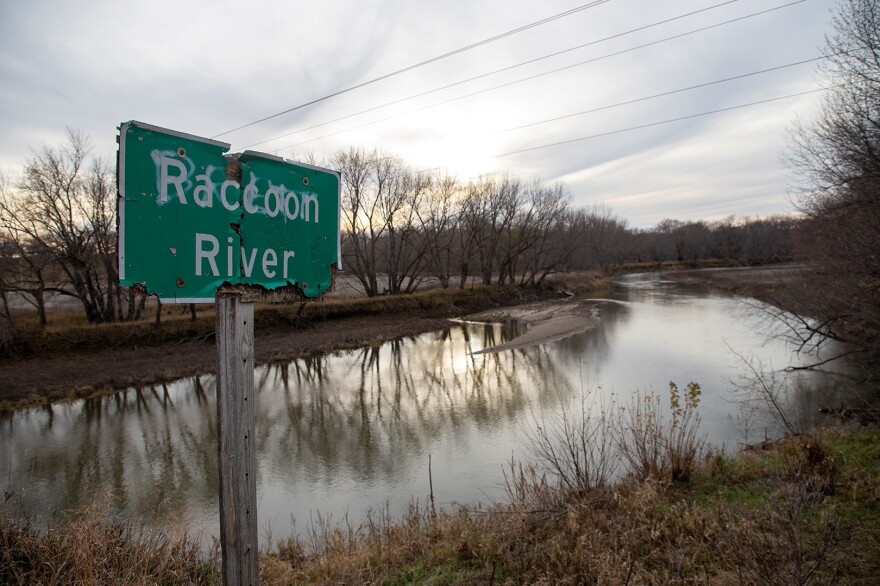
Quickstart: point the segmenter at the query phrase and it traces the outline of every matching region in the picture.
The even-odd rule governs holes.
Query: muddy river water
[[[775,380],[786,408],[801,421],[814,420],[818,406],[852,400],[837,376],[808,372],[785,373],[784,368],[816,361],[816,355],[796,353],[790,343],[767,336],[771,328],[756,303],[650,274],[622,277],[610,298],[595,300],[599,325],[582,333],[547,344],[494,353],[473,353],[511,339],[524,330],[518,324],[451,324],[448,329],[367,348],[258,368],[255,375],[258,400],[258,505],[262,540],[303,530],[320,516],[358,523],[369,509],[399,512],[413,499],[423,502],[429,493],[428,456],[437,506],[484,503],[504,498],[503,468],[511,458],[527,458],[525,436],[561,406],[586,403],[593,408],[626,403],[634,390],[666,394],[670,380],[682,387],[692,381],[700,383],[702,430],[713,444],[733,449],[737,444],[779,434],[779,427],[738,390],[753,367]],[[208,539],[218,533],[215,379],[208,375],[147,388],[128,389],[111,396],[24,410],[0,416],[0,480],[10,505],[44,520],[58,511],[95,504],[122,518],[153,523],[185,523]]]

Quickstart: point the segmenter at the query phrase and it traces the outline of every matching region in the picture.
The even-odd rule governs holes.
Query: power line
[[[496,131],[489,135],[499,134],[583,115],[654,99],[688,91],[712,86],[727,82],[746,78],[766,73],[773,72],[829,58],[831,56],[821,56],[800,61],[725,78],[642,97],[569,114]]]
[[[639,32],[730,4],[740,0],[727,0],[721,3],[656,22],[582,44],[566,49],[535,58],[432,89],[378,105],[373,107],[271,138],[247,145],[243,148],[249,148],[284,138],[387,107],[457,86],[544,60],[590,46]],[[797,0],[788,4],[759,12],[726,22],[733,22],[782,8],[805,2],[807,0]]]
[[[563,145],[632,131],[686,120],[735,110],[783,100],[824,91],[833,88],[820,88],[816,89],[748,103],[739,105],[680,117],[626,128],[548,144],[508,152],[495,156],[499,158],[511,155]]]
[[[431,58],[426,60],[383,75],[296,106],[220,133],[210,137],[213,139],[263,122],[326,100],[415,69],[447,58],[493,42],[568,16],[611,1],[612,0],[595,0],[588,3],[549,17],[522,26]]]
[[[287,145],[271,151],[275,153],[284,150],[377,124],[390,120],[464,99],[546,76],[577,67],[646,48],[730,24],[792,6],[807,1],[805,0],[798,0],[772,8],[696,29],[633,47],[625,49],[555,69],[543,72],[459,96],[440,101],[405,112],[393,115],[296,143]],[[321,124],[314,127],[325,125]]]

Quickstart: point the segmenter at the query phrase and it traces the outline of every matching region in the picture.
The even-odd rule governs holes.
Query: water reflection
[[[303,520],[313,510],[363,509],[397,497],[396,507],[427,492],[427,454],[434,452],[435,490],[444,502],[476,500],[499,488],[469,482],[475,462],[500,470],[500,463],[510,454],[518,420],[534,401],[553,403],[560,395],[542,393],[547,387],[564,384],[545,349],[526,360],[520,352],[474,355],[477,350],[510,340],[521,332],[519,325],[513,324],[470,324],[372,347],[259,368],[256,373],[258,430],[257,440],[261,510],[266,522],[283,523],[291,513]],[[22,411],[2,422],[0,470],[22,511],[44,515],[104,500],[115,514],[148,518],[160,510],[214,530],[217,486],[215,378],[204,376],[156,386],[130,389],[111,396]],[[464,490],[443,491],[463,478]]]
[[[743,366],[731,352],[757,356],[776,369],[810,359],[777,342],[767,343],[733,298],[695,287],[677,285],[651,277],[628,278],[610,299],[598,300],[601,326],[547,346],[477,355],[473,352],[508,341],[520,333],[518,324],[461,324],[436,332],[351,351],[257,368],[256,374],[259,523],[281,536],[292,530],[294,518],[302,529],[315,509],[358,520],[367,508],[389,504],[393,512],[428,493],[427,455],[432,455],[433,486],[439,505],[502,498],[502,465],[511,455],[522,456],[522,428],[533,424],[532,415],[574,399],[578,392],[596,393],[600,405],[637,389],[665,391],[667,382],[699,381],[704,391],[701,411],[706,431],[714,443],[737,443],[746,427],[754,436],[769,432],[772,422],[749,419],[730,389],[730,380],[742,374]],[[201,376],[163,385],[129,389],[111,396],[20,411],[0,419],[0,477],[22,510],[46,518],[57,511],[101,501],[118,515],[152,521],[159,511],[217,534],[216,390],[213,376]],[[799,373],[785,384],[803,388],[788,395],[788,404],[809,417],[819,401],[835,400],[811,390],[828,383],[810,373]]]
[[[0,458],[1,472],[7,479],[7,489],[17,494],[12,504],[20,504],[24,511],[44,516],[73,507],[85,506],[97,500],[108,503],[111,511],[124,516],[145,516],[194,501],[213,502],[217,488],[215,429],[213,417],[204,417],[210,410],[207,394],[199,379],[140,389],[132,389],[109,397],[90,399],[20,412],[3,424],[0,434],[4,448]]]

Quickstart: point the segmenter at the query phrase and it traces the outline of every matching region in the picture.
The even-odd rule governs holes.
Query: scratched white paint
[[[173,151],[155,149],[150,153],[156,167],[157,205],[163,206],[172,201],[172,190],[179,204],[188,206],[191,199],[200,208],[212,208],[215,198],[230,212],[242,208],[247,214],[263,215],[273,218],[280,216],[283,221],[300,221],[320,223],[319,198],[315,192],[298,193],[289,189],[283,184],[276,185],[267,180],[269,187],[265,193],[260,193],[256,183],[261,179],[252,171],[241,199],[238,194],[230,194],[229,189],[241,193],[241,185],[235,180],[223,180],[219,185],[211,177],[218,172],[225,176],[225,169],[208,165],[203,174],[195,175],[195,165],[189,157],[182,157]]]

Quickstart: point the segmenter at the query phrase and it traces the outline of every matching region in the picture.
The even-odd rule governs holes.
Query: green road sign
[[[332,171],[248,150],[238,155],[226,155],[230,145],[133,121],[120,126],[118,189],[119,274],[122,285],[141,287],[165,301],[180,303],[213,302],[217,289],[225,285],[257,286],[268,291],[294,287],[306,297],[317,297],[331,288],[333,267],[341,268],[339,238],[340,174]]]

